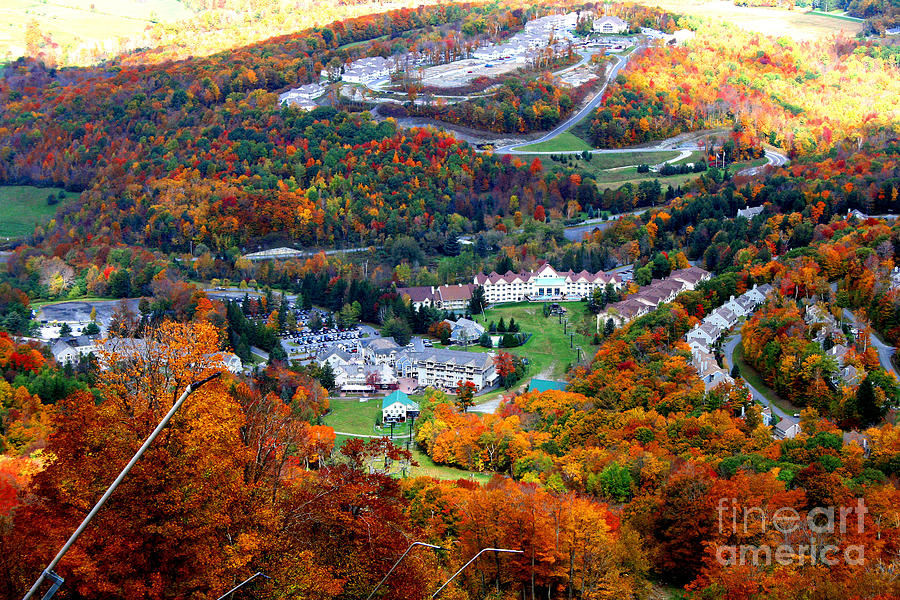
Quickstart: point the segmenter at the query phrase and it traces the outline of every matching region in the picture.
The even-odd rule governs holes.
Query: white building
[[[783,419],[776,424],[774,428],[774,434],[777,439],[792,439],[798,435],[801,431],[801,428],[798,422],[783,418]]]
[[[419,408],[418,404],[412,401],[407,394],[400,391],[395,391],[384,398],[382,402],[382,418],[384,422],[389,423],[404,422],[407,418],[419,415]]]
[[[456,344],[466,345],[478,342],[481,336],[486,330],[483,326],[476,322],[466,318],[462,318],[455,321],[446,320],[445,322],[449,324],[451,328],[450,341]]]
[[[745,218],[748,220],[750,220],[755,216],[763,212],[764,206],[753,207],[745,206],[745,209],[739,209],[736,216]]]
[[[393,368],[388,363],[370,364],[363,364],[356,362],[334,368],[335,386],[344,393],[365,393],[372,392],[378,389],[389,389],[394,387],[398,384]]]
[[[704,320],[704,322],[712,323],[723,330],[727,330],[736,325],[739,319],[737,315],[726,307],[725,306],[721,306],[707,316]]]
[[[361,348],[360,354],[364,362],[371,364],[386,364],[393,365],[397,354],[403,349],[391,338],[371,338],[362,340],[360,344]]]
[[[692,348],[692,364],[696,370],[707,391],[712,389],[723,383],[733,383],[734,381],[729,374],[719,366],[714,356],[710,353],[699,348]]]
[[[751,299],[755,304],[757,306],[763,303],[768,295],[772,290],[772,286],[769,284],[758,285],[754,285],[754,287],[743,294],[745,296]]]
[[[81,357],[87,356],[91,353],[96,351],[95,338],[87,336],[80,336],[60,339],[51,345],[51,351],[58,364],[63,365],[67,363],[74,365],[78,363]]]
[[[311,83],[299,87],[291,89],[279,95],[279,103],[282,105],[300,101],[311,101],[323,95],[327,91],[324,87],[317,83]]]
[[[475,277],[474,283],[484,288],[485,298],[488,303],[516,302],[526,300],[539,300],[562,299],[579,300],[589,295],[596,289],[611,283],[616,290],[621,290],[622,282],[617,274],[601,272],[596,273],[565,271],[557,272],[550,264],[545,264],[535,271],[515,273],[509,272],[503,275],[493,272],[488,275],[480,274]]]
[[[236,354],[228,352],[224,352],[220,354],[222,365],[230,372],[236,374],[243,371],[243,364],[240,358]]]
[[[338,348],[332,347],[330,349],[320,354],[316,359],[320,366],[328,364],[335,370],[339,368],[350,364],[354,362],[354,357],[349,353]]]
[[[721,335],[722,331],[718,326],[710,322],[705,322],[698,325],[688,332],[686,339],[690,345],[693,342],[695,342],[703,347],[708,348],[712,346],[717,341]]]
[[[615,34],[625,32],[628,28],[628,24],[617,16],[604,16],[594,20],[593,29],[596,32],[603,34]]]
[[[403,352],[396,357],[395,368],[398,377],[416,379],[420,385],[454,390],[460,382],[471,382],[479,389],[492,385],[498,379],[493,360],[493,354],[488,353],[460,351],[432,348],[422,352]]]

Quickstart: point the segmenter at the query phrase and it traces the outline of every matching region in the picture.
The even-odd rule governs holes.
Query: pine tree
[[[610,318],[611,319],[607,319],[604,329],[604,333],[606,336],[610,336],[614,331],[615,329],[615,325],[612,319]]]
[[[872,425],[880,421],[884,414],[883,409],[878,403],[875,392],[874,386],[871,380],[871,376],[868,374],[858,388],[856,397],[857,401],[857,409],[860,420],[864,425]]]

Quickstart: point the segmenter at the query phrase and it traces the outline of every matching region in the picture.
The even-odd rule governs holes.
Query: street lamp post
[[[93,518],[152,443],[159,435],[190,394],[206,383],[220,376],[222,372],[218,372],[197,382],[189,384],[184,391],[161,421],[88,514],[68,540],[23,598],[23,600],[29,600],[35,593],[46,578],[54,579],[53,587],[44,595],[43,600],[49,600],[62,583],[62,578],[52,571],[83,532]]]
[[[253,580],[258,577],[263,577],[267,579],[271,579],[270,577],[261,572],[257,572],[237,585],[221,596],[216,600],[222,600],[231,595],[236,591]]]
[[[478,558],[482,554],[486,552],[511,553],[524,553],[520,550],[516,550],[496,548],[485,548],[481,550],[464,565],[445,582],[441,586],[432,596],[432,600],[438,596],[442,590],[466,568]]]
[[[423,546],[435,549],[443,549],[439,546],[417,541],[410,544],[406,551],[402,554],[383,578],[376,586],[365,600],[370,600],[383,583],[385,582],[390,575],[407,554],[416,546]]]

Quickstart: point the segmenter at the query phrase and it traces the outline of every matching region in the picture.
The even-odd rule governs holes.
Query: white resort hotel
[[[480,274],[475,277],[474,283],[483,287],[487,303],[516,302],[526,300],[558,300],[562,299],[579,300],[589,295],[596,289],[611,284],[617,290],[621,289],[622,283],[618,275],[612,273],[600,272],[594,274],[584,271],[576,273],[572,271],[556,271],[550,264],[545,264],[536,271],[515,273],[511,272],[501,275],[494,272],[488,275]]]

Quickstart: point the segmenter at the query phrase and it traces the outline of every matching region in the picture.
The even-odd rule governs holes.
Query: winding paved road
[[[786,427],[788,423],[792,424],[798,422],[799,420],[786,412],[779,407],[771,403],[759,390],[754,387],[742,377],[742,379],[750,392],[754,400],[764,405],[769,407],[773,414],[784,420]],[[737,344],[741,342],[742,338],[741,334],[738,330],[728,338],[723,346],[723,352],[728,361],[729,368],[735,364],[733,355]]]
[[[604,84],[590,101],[578,111],[545,135],[535,140],[526,141],[513,144],[494,149],[494,154],[514,154],[519,153],[519,148],[523,146],[540,143],[551,140],[572,127],[583,119],[601,103],[605,92],[610,82],[614,80],[619,72],[623,68],[634,53],[645,47],[645,42],[638,45],[629,53],[625,57],[615,56],[618,62],[610,71]]]
[[[887,344],[881,340],[877,333],[873,330],[869,337],[872,345],[876,348],[882,368],[886,371],[893,374],[900,381],[900,375],[893,364],[891,358],[896,351],[896,348]],[[855,314],[844,308],[844,317],[853,323],[857,329],[862,329],[863,325],[858,320]]]
[[[765,167],[769,166],[778,167],[786,165],[789,162],[787,156],[770,148],[765,148],[764,151],[767,164],[754,167],[749,167],[739,171],[734,175],[739,176],[754,176],[760,174]]]

